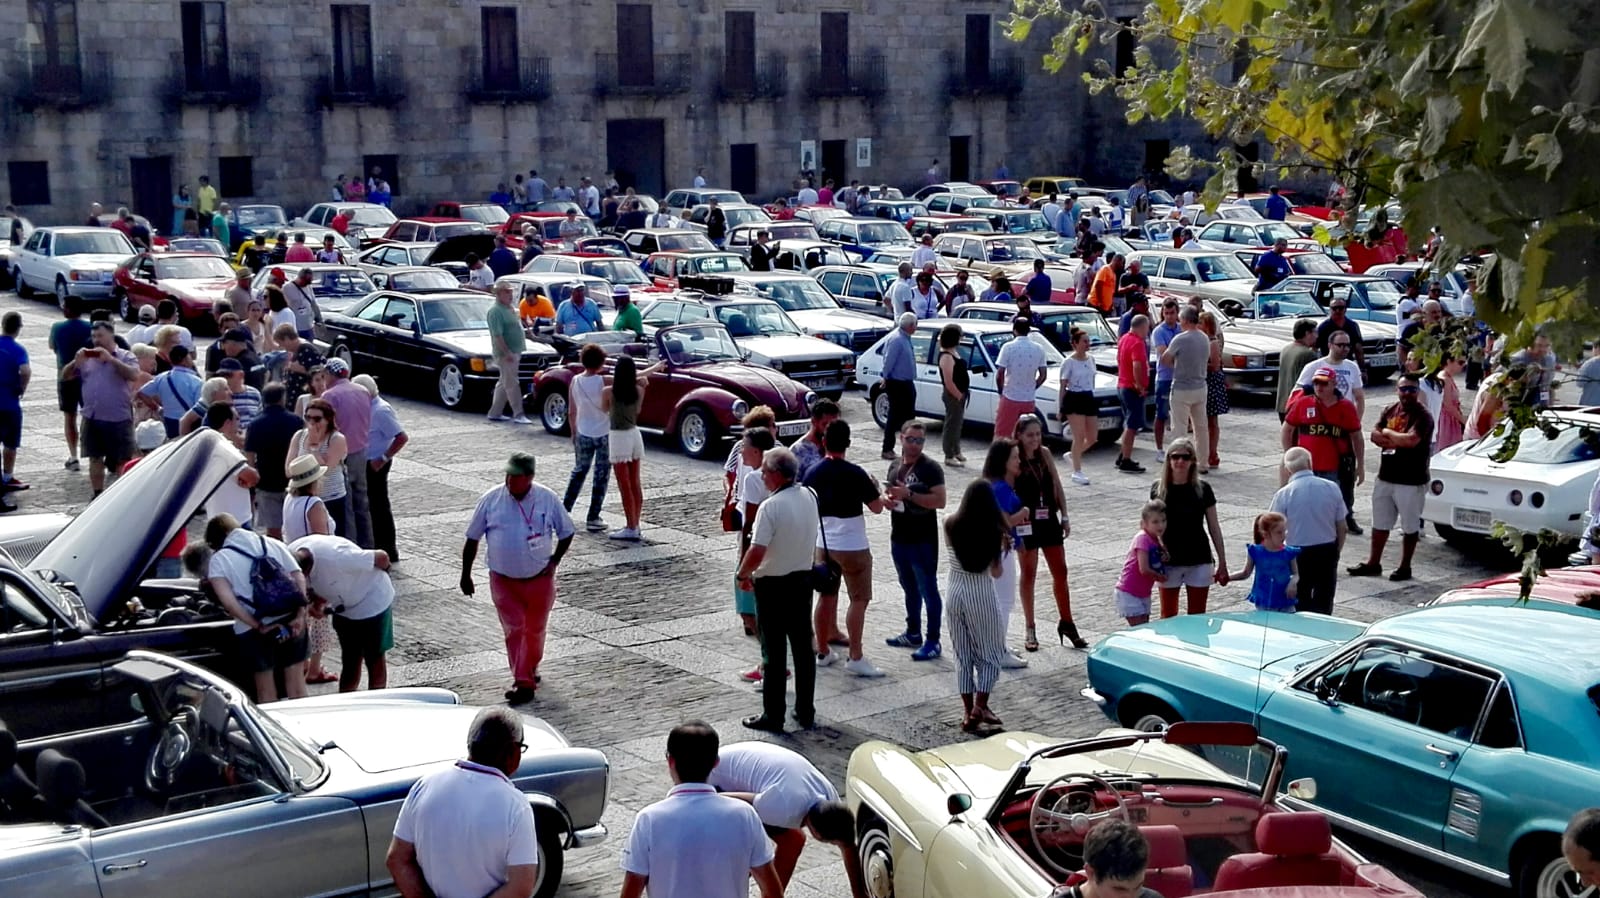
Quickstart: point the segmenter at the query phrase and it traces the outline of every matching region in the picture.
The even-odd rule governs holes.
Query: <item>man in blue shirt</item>
[[[1035,259],[1033,263],[1033,277],[1026,283],[1025,292],[1032,304],[1047,305],[1051,302],[1052,284],[1051,278],[1044,271],[1044,259]]]
[[[22,413],[20,400],[31,378],[31,369],[27,352],[16,339],[20,332],[23,320],[19,312],[6,312],[0,322],[0,443],[3,447],[3,461],[0,465],[0,494],[27,489],[28,485],[16,479],[13,475],[16,453],[20,443],[22,427]],[[14,510],[15,506],[7,499],[0,501],[0,511]]]
[[[1280,195],[1280,188],[1275,185],[1270,188],[1270,194],[1265,203],[1265,217],[1270,220],[1284,221],[1290,209],[1289,201]]]
[[[1158,461],[1164,461],[1164,438],[1166,425],[1170,419],[1170,402],[1174,373],[1172,366],[1161,361],[1161,357],[1174,337],[1182,331],[1179,322],[1179,302],[1176,298],[1168,297],[1162,301],[1160,323],[1153,328],[1150,335],[1150,342],[1157,360],[1155,384],[1156,410],[1154,432]]]
[[[882,456],[885,460],[896,460],[898,455],[894,450],[896,438],[903,423],[915,416],[915,360],[911,334],[915,332],[918,320],[915,312],[904,312],[897,320],[898,327],[885,344],[883,375],[884,391],[888,400],[889,407],[884,429]]]
[[[518,255],[508,248],[505,234],[495,236],[495,248],[489,255],[487,263],[496,278],[504,277],[516,273],[520,270]]]
[[[556,333],[568,336],[576,336],[596,331],[601,329],[601,314],[597,305],[587,300],[585,286],[580,282],[572,287],[570,298],[562,302],[556,313]]]
[[[168,439],[176,438],[179,434],[179,424],[186,412],[198,402],[204,381],[195,369],[193,359],[187,348],[179,343],[168,352],[171,369],[158,375],[141,388],[138,395],[151,404],[159,406]]]
[[[55,323],[51,328],[48,340],[49,347],[55,354],[58,365],[57,392],[59,408],[63,415],[64,435],[69,454],[64,466],[69,470],[79,470],[78,445],[78,417],[81,398],[81,380],[64,378],[62,373],[73,360],[77,352],[89,343],[91,336],[91,326],[83,317],[83,302],[77,295],[68,295],[63,308],[64,320]]]
[[[1280,238],[1275,241],[1272,249],[1264,253],[1258,258],[1254,271],[1259,276],[1255,291],[1269,290],[1294,273],[1286,257],[1287,240]]]

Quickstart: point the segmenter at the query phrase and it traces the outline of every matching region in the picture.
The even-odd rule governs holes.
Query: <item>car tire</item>
[[[1519,846],[1515,853],[1519,858],[1515,870],[1516,898],[1572,898],[1587,894],[1587,889],[1575,883],[1573,871],[1562,856],[1558,837],[1536,837],[1531,843]]]
[[[66,281],[64,277],[58,276],[55,282],[55,286],[54,295],[59,309],[65,310],[66,305],[66,299],[71,294]]]
[[[858,857],[868,898],[893,898],[894,892],[892,844],[888,828],[873,816],[863,821],[863,828],[857,840]]]
[[[338,358],[345,362],[351,369],[351,373],[356,373],[354,363],[353,354],[347,345],[341,343],[333,346],[329,354],[329,358]]]
[[[874,420],[879,428],[887,428],[889,417],[889,400],[886,392],[879,386],[875,386],[869,394],[869,400]]]
[[[113,299],[117,308],[117,312],[124,322],[131,323],[135,322],[136,310],[133,305],[131,298],[123,288],[117,288],[113,293]]]
[[[703,406],[694,405],[686,408],[679,414],[675,431],[680,450],[689,457],[699,459],[707,459],[713,456],[720,438],[719,428],[715,420]]]
[[[1182,722],[1183,718],[1167,704],[1159,700],[1141,696],[1129,696],[1123,700],[1119,709],[1119,716],[1124,726],[1142,732],[1160,732],[1175,723]]]
[[[560,436],[569,434],[570,418],[570,409],[566,393],[561,388],[557,387],[548,390],[540,397],[538,405],[541,422],[548,433]]]
[[[458,409],[466,403],[468,393],[467,382],[459,366],[448,361],[439,368],[436,378],[437,395],[442,406],[453,410]]]
[[[19,298],[28,298],[32,296],[34,291],[24,280],[19,266],[12,269],[12,278],[15,284],[15,288]]]
[[[564,850],[562,844],[562,837],[565,831],[560,821],[553,815],[536,815],[536,825],[538,849],[537,865],[538,869],[535,888],[530,898],[553,898],[560,885],[564,867]]]

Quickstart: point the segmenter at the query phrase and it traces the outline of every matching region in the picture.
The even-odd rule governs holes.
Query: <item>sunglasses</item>
[[[902,437],[902,442],[905,443],[917,445],[923,445],[926,441],[925,437],[908,437]]]
[[[1173,462],[1192,462],[1194,458],[1194,455],[1180,453],[1178,454],[1170,454],[1166,457]]]
[[[309,415],[309,414],[303,417],[306,422],[321,422],[325,420],[325,416],[319,415]]]
[[[1414,394],[1419,392],[1419,387],[1412,387],[1402,386],[1397,389],[1397,392],[1403,394]]]

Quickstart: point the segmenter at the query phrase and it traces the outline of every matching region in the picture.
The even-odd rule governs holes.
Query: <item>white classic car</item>
[[[20,297],[28,297],[35,291],[54,293],[58,304],[64,305],[68,294],[92,300],[105,300],[111,297],[114,271],[136,251],[128,238],[115,228],[76,226],[72,227],[42,227],[35,230],[19,248],[12,246],[10,254],[11,274]]]

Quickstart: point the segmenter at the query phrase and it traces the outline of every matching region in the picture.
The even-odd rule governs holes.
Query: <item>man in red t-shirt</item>
[[[1353,402],[1342,398],[1337,388],[1336,372],[1324,366],[1316,371],[1312,378],[1313,394],[1291,398],[1282,431],[1282,445],[1285,450],[1297,446],[1307,449],[1312,454],[1312,471],[1317,476],[1340,484],[1343,490],[1348,480],[1350,487],[1346,496],[1347,508],[1352,498],[1354,484],[1364,480],[1364,447],[1360,417]],[[1353,462],[1354,478],[1340,478],[1341,467]]]
[[[1117,350],[1118,390],[1124,421],[1120,452],[1116,465],[1118,469],[1128,473],[1143,473],[1143,466],[1132,460],[1131,454],[1136,436],[1145,426],[1146,397],[1150,391],[1150,365],[1147,339],[1150,326],[1149,318],[1144,315],[1137,315],[1131,320],[1129,331],[1119,339]]]

